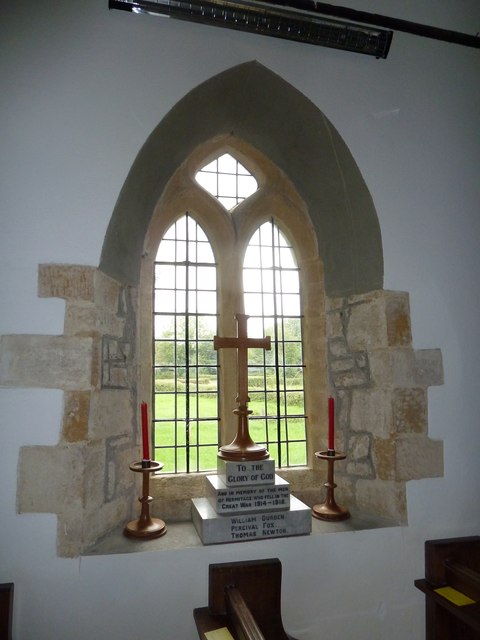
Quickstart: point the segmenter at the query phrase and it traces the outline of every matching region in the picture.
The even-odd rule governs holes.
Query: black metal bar
[[[245,0],[235,3],[238,10],[249,7],[257,10],[274,11],[280,8],[290,12],[292,18],[296,18],[294,10],[298,12],[299,17],[307,14],[319,16],[323,15],[364,24],[403,32],[422,37],[443,41],[473,48],[480,48],[480,38],[478,34],[473,35],[405,20],[329,4],[312,0],[279,0],[272,2],[252,1]],[[145,7],[152,11],[161,6],[159,2],[150,2],[143,0],[129,2],[128,0],[109,0],[109,8],[131,11],[136,7]],[[227,6],[229,4],[218,0],[213,0],[212,4],[223,5]],[[166,8],[165,13],[174,13]],[[165,6],[170,5],[166,1]]]
[[[365,12],[340,6],[334,6],[327,3],[301,0],[290,0],[287,2],[280,0],[281,4],[286,5],[305,10],[305,5],[311,6],[308,10],[313,12],[362,23],[378,26],[419,36],[462,45],[475,48],[480,48],[480,39],[478,34],[472,35],[413,22],[372,13]]]
[[[336,21],[323,17],[285,9],[282,5],[275,6],[260,2],[233,2],[221,0],[198,0],[194,3],[183,0],[164,0],[157,2],[150,0],[109,0],[109,8],[125,10],[138,13],[157,14],[192,22],[274,37],[308,44],[324,46],[373,56],[386,59],[391,43],[393,32],[371,27]]]

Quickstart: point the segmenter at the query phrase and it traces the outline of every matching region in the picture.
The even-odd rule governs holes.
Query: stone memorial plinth
[[[217,474],[228,487],[251,485],[262,485],[274,483],[275,469],[275,461],[271,459],[256,461],[246,461],[242,462],[226,461],[219,458],[217,465]]]
[[[289,483],[275,474],[275,464],[273,460],[247,461],[241,463],[218,459],[218,475],[207,476],[207,497],[192,499],[192,521],[204,545],[288,536],[305,535],[311,533],[311,509],[296,498],[290,495]]]
[[[254,511],[258,509],[267,510],[273,510],[288,509],[290,505],[290,498],[289,483],[276,475],[274,477],[274,484],[270,485],[260,485],[240,486],[228,487],[219,476],[211,476],[207,477],[207,482],[208,498],[216,512],[220,514],[229,513]]]

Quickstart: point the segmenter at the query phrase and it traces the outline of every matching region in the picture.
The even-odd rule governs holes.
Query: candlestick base
[[[143,481],[142,496],[138,499],[142,506],[139,519],[128,522],[125,526],[123,532],[125,536],[134,538],[149,539],[157,538],[163,535],[167,532],[166,524],[160,519],[150,517],[150,503],[154,500],[149,494],[149,474],[153,472],[160,471],[163,467],[163,463],[153,461],[149,461],[151,466],[144,466],[145,461],[130,463],[129,468],[135,472],[141,472]]]
[[[323,460],[327,460],[328,464],[328,471],[327,482],[323,484],[326,488],[326,498],[324,502],[316,505],[312,508],[312,514],[315,518],[328,521],[341,521],[349,518],[350,514],[347,509],[337,504],[334,497],[334,490],[337,486],[334,480],[334,461],[346,459],[346,455],[342,453],[338,453],[333,450],[315,452],[316,457]]]
[[[165,522],[160,519],[154,518],[150,518],[149,522],[143,523],[139,520],[133,520],[126,524],[123,532],[125,536],[135,538],[151,539],[159,537],[167,533],[167,528]]]

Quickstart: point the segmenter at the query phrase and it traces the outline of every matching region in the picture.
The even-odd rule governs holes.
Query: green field
[[[302,465],[306,463],[305,441],[305,419],[292,417],[303,414],[303,403],[288,402],[287,419],[254,419],[265,414],[265,405],[263,400],[252,400],[248,406],[253,412],[249,422],[250,435],[255,442],[267,445],[271,456],[276,460],[277,465],[287,466],[287,448],[289,466]],[[175,444],[177,448],[177,470],[181,472],[186,470],[186,436],[185,421],[186,411],[184,395],[167,393],[156,395],[155,418],[166,421],[156,425],[154,437],[156,459],[164,463],[163,472],[170,473],[175,472]],[[198,395],[198,407],[194,403],[189,412],[190,425],[189,433],[190,471],[205,471],[217,468],[218,438],[218,424],[216,418],[218,412],[216,396],[212,394]],[[268,415],[273,416],[277,413],[276,405],[269,401],[267,408]],[[279,439],[282,444],[280,460],[277,445]],[[175,434],[175,415],[177,419],[177,434]],[[288,429],[289,444],[285,445]]]

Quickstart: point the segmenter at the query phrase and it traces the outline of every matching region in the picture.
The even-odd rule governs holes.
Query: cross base
[[[250,437],[248,425],[248,417],[252,412],[245,403],[232,412],[238,416],[238,424],[237,433],[233,441],[228,445],[223,445],[219,450],[217,456],[223,460],[234,461],[246,461],[263,460],[269,457],[267,449],[262,445],[255,443]]]
[[[221,459],[229,461],[248,461],[263,460],[269,458],[269,453],[267,449],[261,445],[253,443],[250,445],[240,445],[234,442],[229,445],[222,446],[219,450],[217,456]]]

